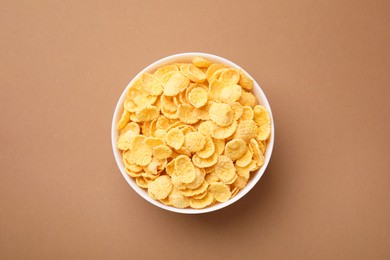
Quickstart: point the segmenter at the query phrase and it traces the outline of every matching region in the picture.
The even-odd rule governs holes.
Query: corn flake
[[[180,70],[186,77],[192,81],[197,83],[201,83],[205,81],[206,77],[205,73],[193,64],[185,64],[180,66]]]
[[[184,136],[183,132],[179,129],[178,128],[174,128],[170,130],[169,130],[166,136],[166,140],[168,145],[175,149],[180,149],[182,146],[184,142]]]
[[[257,134],[257,127],[254,121],[252,120],[241,120],[238,124],[237,129],[234,135],[234,138],[241,139],[246,142],[247,142],[252,138],[254,138]]]
[[[248,150],[245,142],[241,139],[233,139],[226,144],[225,149],[225,155],[229,157],[232,161],[234,161],[243,156],[247,151]]]
[[[228,84],[230,85],[226,85],[221,89],[220,93],[219,98],[221,101],[222,102],[230,104],[235,102],[239,100],[241,97],[242,92],[242,88],[238,85],[232,85]]]
[[[170,204],[175,207],[178,208],[185,208],[189,206],[189,198],[183,195],[175,188],[173,188],[171,193],[169,195],[168,199]]]
[[[185,196],[188,197],[192,197],[192,196],[200,194],[207,190],[207,189],[209,185],[205,180],[198,188],[194,189],[180,189],[179,192]]]
[[[169,78],[164,86],[164,95],[169,96],[174,96],[185,90],[188,86],[190,82],[190,80],[181,73],[179,72],[173,72],[169,77]]]
[[[232,124],[230,126],[224,127],[220,127],[215,124],[214,125],[212,129],[212,137],[216,139],[224,139],[228,138],[233,135],[237,128],[237,121],[234,120]]]
[[[196,109],[192,106],[187,104],[183,104],[178,107],[178,113],[179,119],[183,122],[187,124],[193,124],[197,122],[199,120],[196,115]]]
[[[157,159],[161,160],[162,159],[166,159],[170,157],[172,153],[172,151],[168,146],[164,145],[158,145],[160,146],[156,146],[153,150],[153,156]]]
[[[216,164],[218,159],[219,154],[218,154],[216,150],[213,155],[207,158],[201,158],[198,154],[194,154],[192,158],[193,164],[198,167],[201,168],[211,167],[212,166]]]
[[[252,159],[252,155],[253,155],[251,151],[249,150],[251,149],[247,149],[246,153],[238,159],[236,161],[236,165],[240,167],[244,167],[248,165],[251,161]]]
[[[130,112],[125,109],[122,114],[120,120],[118,121],[117,128],[119,130],[125,127],[126,125],[130,120]]]
[[[243,114],[243,108],[241,104],[237,102],[232,102],[234,103],[230,104],[231,106],[232,111],[233,109],[234,115],[234,120],[237,120],[241,118]]]
[[[139,121],[150,121],[156,119],[159,115],[159,110],[158,108],[154,106],[149,106],[151,107],[146,107],[136,112],[136,119]]]
[[[208,94],[207,93],[204,89],[200,87],[195,87],[188,95],[188,99],[189,101],[194,107],[199,108],[203,106],[207,103],[208,98]]]
[[[160,176],[154,180],[155,181],[149,183],[148,188],[148,193],[150,194],[157,199],[165,199],[171,193],[173,185],[172,186],[171,180],[169,176],[163,175],[164,176]]]
[[[238,71],[234,69],[227,69],[220,73],[219,80],[226,83],[233,84],[238,84],[238,83],[240,79],[240,75]],[[241,90],[241,87],[240,88]]]
[[[211,79],[214,73],[218,70],[225,68],[226,66],[222,64],[213,64],[209,66],[206,72],[206,75],[207,81],[211,83],[212,80]]]
[[[157,77],[152,74],[148,73],[144,73],[141,77],[140,79],[142,83],[143,89],[150,95],[156,96],[161,94],[163,90],[161,83],[161,82]]]
[[[175,166],[175,171],[174,173],[178,176],[180,181],[183,183],[190,183],[194,181],[196,177],[195,168],[191,161],[191,160],[188,156],[184,155],[180,155],[175,159],[174,168]]]
[[[231,125],[234,119],[234,113],[230,106],[226,104],[222,103],[212,102],[211,106],[209,111],[210,119],[219,126],[221,127],[225,127]]]
[[[250,120],[254,119],[254,112],[250,106],[243,106],[243,111],[242,115],[240,119],[243,120]]]
[[[145,145],[145,137],[140,135],[138,135],[134,137],[132,142],[131,143],[130,148],[132,152],[132,156],[135,163],[141,166],[144,166],[148,165],[151,161],[152,153],[152,149],[149,148],[149,146]]]
[[[192,62],[196,67],[201,68],[206,68],[210,66],[211,64],[211,62],[203,58],[197,57],[192,60]]]
[[[245,89],[250,91],[251,89],[252,91],[253,85],[253,80],[242,71],[239,71],[240,75],[240,79],[238,83],[241,87]]]
[[[240,99],[237,101],[243,106],[250,106],[252,108],[257,104],[257,100],[255,96],[251,93],[246,91],[242,91]]]
[[[216,182],[217,183],[211,183],[208,189],[208,191],[212,194],[216,201],[220,202],[224,202],[228,200],[231,196],[231,192],[229,187],[225,184]]]
[[[235,170],[233,162],[230,158],[224,155],[220,155],[222,156],[219,156],[215,169],[215,171],[217,175],[222,182],[227,182],[234,178],[235,174]]]
[[[200,150],[195,153],[201,158],[208,158],[213,155],[213,154],[215,151],[215,146],[213,141],[211,137],[209,136],[205,136],[205,141],[206,139],[203,149]]]
[[[213,195],[211,193],[207,193],[203,198],[198,200],[193,198],[190,199],[190,207],[196,209],[201,209],[206,207],[212,204],[214,201]]]

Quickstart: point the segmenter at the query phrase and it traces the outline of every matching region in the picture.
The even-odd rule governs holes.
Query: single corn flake
[[[234,176],[236,174],[233,162],[230,158],[224,155],[220,155],[222,156],[219,156],[216,166],[215,171],[219,178],[222,182],[227,182],[231,180]]]
[[[200,133],[198,132],[191,132],[185,135],[184,145],[191,153],[195,153],[203,149],[205,145],[206,141],[206,137]]]
[[[207,158],[201,158],[198,154],[194,154],[192,158],[193,164],[198,167],[201,168],[211,167],[212,166],[216,164],[218,159],[219,154],[218,154],[216,150],[213,155]]]
[[[195,170],[195,168],[191,161],[191,160],[188,156],[184,155],[180,155],[175,159],[175,163],[174,165],[175,169],[175,173],[179,178],[179,180],[183,183],[190,183],[195,180],[196,175]]]
[[[135,97],[134,98],[134,102],[137,107],[137,110],[142,109],[142,108],[150,106],[156,102],[157,98],[157,96],[145,94],[146,93],[141,93],[143,94],[138,95]]]
[[[167,144],[176,150],[181,148],[184,142],[184,136],[183,132],[179,129],[178,128],[174,128],[170,130],[169,130],[166,136]]]
[[[253,154],[252,153],[250,150],[251,149],[247,149],[246,153],[238,159],[236,161],[236,165],[240,167],[244,167],[248,165],[251,162]]]
[[[126,150],[130,149],[131,145],[132,142],[135,136],[137,136],[134,132],[130,131],[125,132],[125,133],[120,135],[118,139],[117,144],[118,149],[126,151],[124,150]]]
[[[232,124],[230,126],[224,127],[220,127],[215,124],[214,125],[212,129],[212,137],[216,139],[225,139],[230,137],[233,135],[237,128],[237,121],[234,120]]]
[[[254,118],[254,113],[253,109],[249,106],[243,106],[243,111],[242,115],[240,119],[243,120],[253,120]]]
[[[142,177],[143,172],[133,172],[126,168],[125,169],[126,173],[131,177],[133,178]]]
[[[263,141],[261,141],[256,138],[256,139],[258,142],[259,147],[262,154],[264,155],[266,150],[266,146],[267,144],[265,140]]]
[[[161,108],[165,110],[166,111],[171,112],[173,113],[177,111],[177,109],[178,105],[176,105],[173,99],[174,98],[169,96],[163,95],[161,95],[160,98],[161,104]]]
[[[190,80],[181,73],[179,72],[173,72],[170,76],[165,85],[164,86],[164,95],[169,96],[174,96],[185,90],[188,86],[190,82]]]
[[[238,124],[237,129],[233,137],[237,139],[241,139],[246,142],[249,142],[250,139],[255,137],[257,134],[257,127],[254,121],[252,120],[241,120]]]
[[[215,151],[215,146],[213,141],[211,137],[209,136],[205,136],[205,139],[206,141],[204,145],[203,149],[200,150],[195,153],[201,158],[208,158],[212,156]]]
[[[234,187],[231,191],[231,195],[232,193],[231,198],[232,198],[236,196],[240,190],[241,189],[239,189],[236,187]]]
[[[188,95],[188,99],[189,101],[194,107],[199,108],[203,106],[207,103],[208,97],[208,95],[206,91],[202,88],[200,87],[196,87],[198,88],[194,88]]]
[[[125,109],[122,114],[120,120],[118,121],[117,128],[119,130],[125,127],[126,125],[130,120],[130,112]]]
[[[170,157],[172,153],[172,151],[168,146],[164,145],[158,145],[160,146],[156,146],[153,150],[153,156],[157,159],[161,160],[162,159],[166,159]]]
[[[138,111],[136,110],[142,109],[136,105],[133,100],[126,99],[124,103],[124,109],[127,110],[127,111],[132,113]]]
[[[139,121],[150,121],[156,119],[159,115],[159,110],[158,108],[154,106],[149,106],[151,107],[146,107],[136,112],[136,119]]]
[[[171,177],[173,176],[175,169],[174,167],[175,159],[173,159],[168,163],[167,164],[165,168],[167,174]]]
[[[213,127],[214,127],[214,123],[211,121],[204,121],[200,123],[198,127],[198,131],[202,134],[206,136],[211,136]]]
[[[135,180],[137,185],[142,188],[146,188],[147,190],[149,182],[146,178],[145,178],[141,176],[140,177],[136,177]]]
[[[215,170],[211,172],[207,174],[206,173],[205,180],[210,184],[211,184],[215,182],[220,182],[220,180],[218,176],[215,172]]]
[[[254,120],[258,126],[266,125],[270,125],[270,118],[269,114],[267,110],[264,106],[258,105],[253,108],[254,116]]]
[[[185,196],[188,197],[192,197],[192,196],[200,194],[207,190],[207,189],[209,185],[205,180],[198,188],[194,189],[180,189],[179,192]]]
[[[177,208],[185,208],[189,206],[189,198],[188,198],[180,193],[177,188],[173,188],[171,193],[169,195],[168,199],[171,205]]]
[[[130,148],[132,152],[132,156],[134,161],[137,165],[144,166],[148,165],[151,162],[152,158],[152,149],[150,149],[150,147],[145,144],[145,136],[138,135],[133,138],[132,144],[131,142]]]
[[[190,203],[189,203],[191,208],[197,209],[201,209],[206,207],[212,204],[214,201],[213,195],[211,193],[207,193],[206,196],[201,199],[198,200],[193,198],[190,199]]]
[[[225,88],[225,84],[224,83],[220,81],[215,79],[216,80],[212,80],[209,85],[208,95],[210,99],[216,101],[220,101],[220,97],[221,91]]]
[[[157,77],[152,74],[148,73],[143,73],[140,79],[142,83],[143,88],[148,94],[156,96],[156,95],[160,95],[162,93],[163,89],[161,82],[158,77]]]
[[[164,116],[159,116],[161,117],[158,117],[156,124],[156,128],[163,129],[165,130],[169,127],[170,123],[169,119]]]
[[[223,139],[213,139],[216,149],[217,150],[219,155],[222,155],[220,154],[224,153],[225,145],[225,140]]]
[[[189,157],[191,156],[191,152],[185,147],[183,145],[180,149],[174,150],[180,155],[185,155]]]
[[[225,87],[220,91],[220,95],[219,98],[221,101],[222,102],[230,104],[235,102],[239,100],[241,97],[242,92],[242,88],[238,85],[233,85],[227,84],[229,85],[225,85]]]
[[[253,85],[253,80],[242,71],[239,71],[240,75],[240,79],[238,83],[241,87],[245,89],[250,91],[251,89],[252,91]]]
[[[195,172],[196,176],[194,180],[192,182],[185,185],[187,189],[195,189],[201,186],[204,181],[205,175],[205,170],[197,167],[195,167]]]
[[[232,84],[238,84],[238,83],[240,79],[240,75],[238,71],[234,69],[226,69],[220,74],[219,79],[221,81],[225,83]]]
[[[170,72],[175,71],[179,71],[179,70],[176,66],[172,65],[166,65],[157,69],[153,74],[155,76],[161,80],[162,81],[165,75],[169,73]]]
[[[249,180],[240,176],[237,176],[236,180],[235,181],[232,185],[233,186],[238,188],[239,189],[243,189],[246,185],[248,181]]]
[[[217,182],[215,183],[210,184],[208,191],[212,194],[216,201],[220,202],[224,202],[228,200],[231,196],[231,192],[229,187],[226,184]]]
[[[225,149],[225,155],[229,157],[232,161],[234,161],[243,156],[247,151],[247,147],[245,141],[244,141],[241,139],[233,139],[226,144]]]
[[[213,102],[211,105],[209,112],[210,118],[214,123],[221,127],[225,127],[231,125],[234,119],[234,113],[230,106],[228,104]]]
[[[230,104],[231,106],[232,111],[233,109],[234,115],[234,120],[237,120],[241,118],[243,114],[243,108],[241,104],[237,102],[232,102],[234,103]]]
[[[166,110],[166,109],[163,105],[161,108],[161,110],[162,114],[169,119],[178,119],[179,117],[180,116],[178,114],[176,109],[175,112],[173,112]]]
[[[211,64],[208,68],[206,72],[206,75],[207,81],[211,83],[211,79],[213,75],[216,71],[226,67],[225,65],[221,64]]]
[[[179,119],[183,122],[187,124],[192,124],[196,123],[199,119],[196,115],[196,111],[194,107],[190,105],[186,104],[181,104],[183,105],[179,105],[178,109],[177,113],[178,112]]]
[[[271,131],[271,126],[269,125],[262,125],[260,126],[259,126],[257,130],[257,134],[256,139],[262,141],[267,140],[269,138]]]
[[[164,139],[166,135],[166,131],[163,129],[156,129],[154,133],[154,135],[157,139],[158,138]]]
[[[248,165],[244,167],[240,167],[236,165],[235,166],[236,171],[237,175],[242,177],[248,180],[250,176],[250,172],[256,170],[258,168],[255,160],[252,160]]]
[[[200,83],[205,81],[206,77],[205,73],[193,64],[185,64],[180,66],[180,71],[189,79],[194,82],[200,82]]]
[[[255,96],[251,93],[246,91],[242,91],[240,99],[237,101],[243,106],[250,106],[252,108],[257,104],[257,100]]]
[[[137,135],[140,134],[140,127],[137,123],[133,122],[128,123],[124,128],[122,128],[120,133],[121,135],[127,132],[127,131],[131,131],[135,134]]]
[[[210,120],[209,111],[211,104],[211,102],[207,102],[204,106],[199,108],[195,108],[195,116],[200,120]]]
[[[193,59],[192,62],[196,67],[201,68],[206,68],[210,66],[211,64],[211,62],[205,59],[200,57],[197,57]]]
[[[149,183],[148,188],[148,193],[152,195],[154,198],[159,199],[163,199],[167,198],[171,191],[172,191],[173,185],[172,185],[170,177],[166,175],[162,175],[164,176],[160,176],[153,181],[154,182]]]
[[[264,161],[264,157],[263,154],[260,149],[258,141],[255,139],[251,139],[249,144],[251,148],[253,155],[253,159],[257,162],[257,166],[259,166],[263,165]]]

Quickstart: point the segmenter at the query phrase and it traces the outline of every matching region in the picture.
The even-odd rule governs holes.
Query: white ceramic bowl
[[[142,74],[146,72],[153,72],[159,67],[167,64],[185,62],[190,62],[195,57],[202,57],[214,63],[222,63],[234,68],[243,70],[245,73],[251,77],[245,70],[231,61],[215,55],[203,53],[182,53],[169,56],[159,60],[149,65],[133,78],[124,90],[117,103],[113,117],[111,131],[112,147],[116,162],[123,176],[127,182],[139,195],[152,204],[163,209],[177,213],[192,214],[197,214],[210,212],[218,210],[228,206],[234,203],[240,199],[252,189],[264,173],[270,160],[274,144],[274,135],[275,137],[274,123],[270,106],[266,97],[262,89],[252,77],[254,84],[253,92],[260,104],[266,107],[269,111],[272,123],[271,134],[266,148],[264,165],[259,170],[251,173],[251,177],[246,186],[233,198],[223,203],[217,203],[209,207],[202,209],[192,209],[188,208],[184,209],[180,209],[165,205],[159,202],[154,200],[148,195],[147,191],[137,186],[134,179],[128,176],[124,168],[122,160],[121,153],[116,146],[116,142],[118,137],[119,132],[116,128],[117,123],[123,111],[123,104],[125,100],[127,91],[136,79]]]

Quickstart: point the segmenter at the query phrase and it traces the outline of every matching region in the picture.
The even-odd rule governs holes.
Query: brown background
[[[0,70],[1,80],[0,111],[1,133],[0,166],[0,259],[255,259],[390,259],[390,192],[389,133],[390,1],[129,1],[2,1],[0,8]],[[165,56],[186,51],[201,51],[223,56],[239,64],[255,77],[268,96],[274,114],[276,130],[275,148],[270,165],[260,182],[248,195],[234,205],[214,213],[194,216],[166,212],[146,202],[129,187],[118,170],[112,154],[110,140],[110,124],[116,102],[127,83],[145,66]]]

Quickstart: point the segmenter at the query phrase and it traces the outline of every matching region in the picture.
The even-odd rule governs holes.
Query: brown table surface
[[[0,173],[0,259],[330,259],[390,259],[390,117],[390,32],[390,1],[98,1],[2,1],[0,9],[0,77],[1,81],[0,110]],[[201,215],[182,215],[164,211],[150,204],[136,194],[125,181],[116,166],[110,145],[110,127],[114,106],[127,83],[145,66],[165,56],[188,51],[199,51],[220,55],[241,65],[259,82],[268,97],[274,113],[276,132],[275,147],[271,162],[265,174],[253,190],[237,203],[217,212]]]

